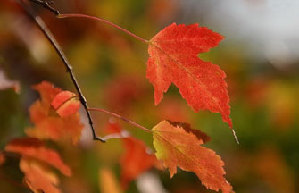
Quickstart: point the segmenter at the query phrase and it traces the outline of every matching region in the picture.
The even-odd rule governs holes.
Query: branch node
[[[96,135],[95,129],[93,126],[93,122],[89,112],[87,102],[81,90],[78,82],[72,70],[72,66],[71,65],[68,61],[64,53],[52,33],[48,28],[42,18],[37,15],[36,14],[31,7],[27,6],[22,0],[17,0],[17,1],[23,8],[27,14],[35,23],[50,43],[54,49],[69,73],[72,82],[78,93],[80,101],[85,110],[93,136],[94,140],[98,140],[102,142],[105,142],[105,140],[101,138]],[[59,12],[53,8],[46,2],[42,0],[29,0],[32,2],[42,5],[48,10],[54,13],[58,13],[59,15]]]

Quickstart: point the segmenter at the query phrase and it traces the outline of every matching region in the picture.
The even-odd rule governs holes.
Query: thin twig
[[[93,111],[102,112],[109,115],[113,116],[132,125],[145,131],[151,133],[152,131],[148,129],[143,126],[142,126],[137,123],[122,116],[116,113],[108,111],[104,109],[98,108],[88,108],[89,111]]]
[[[61,18],[75,18],[73,17],[81,18],[85,18],[94,20],[102,22],[109,25],[126,33],[132,37],[145,43],[148,43],[149,41],[145,39],[140,37],[126,29],[123,28],[116,24],[112,23],[112,22],[98,17],[86,15],[84,14],[75,13],[71,14],[60,14],[56,17]]]
[[[45,0],[29,0],[32,2],[38,4],[42,6],[48,10],[56,15],[59,15],[60,14],[58,10],[54,8]]]
[[[77,80],[72,70],[72,66],[71,65],[68,61],[60,46],[57,42],[52,33],[47,27],[44,21],[38,16],[37,16],[31,8],[24,4],[25,3],[21,0],[22,1],[18,1],[24,9],[30,18],[32,18],[35,22],[37,26],[48,40],[55,50],[58,55],[62,61],[66,69],[69,74],[72,81],[78,93],[80,102],[83,106],[86,112],[87,117],[92,131],[94,141],[95,140],[99,140],[103,142],[106,142],[102,138],[98,137],[93,126],[93,122],[89,112],[87,102],[81,90]]]

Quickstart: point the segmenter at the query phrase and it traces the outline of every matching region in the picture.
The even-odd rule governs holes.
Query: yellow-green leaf
[[[194,130],[190,128],[185,128],[186,124],[182,124],[174,123],[167,121],[162,121],[153,128],[154,146],[156,150],[156,156],[158,160],[160,160],[165,168],[169,168],[171,178],[177,171],[177,167],[178,167],[185,171],[195,172],[195,173],[202,182],[202,183],[206,188],[218,191],[221,189],[223,193],[228,193],[232,192],[232,187],[224,177],[225,173],[223,166],[224,164],[219,155],[218,155],[212,150],[208,148],[202,146],[205,140],[198,135],[198,130]]]

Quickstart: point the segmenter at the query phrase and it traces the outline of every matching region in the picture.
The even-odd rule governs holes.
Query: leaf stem
[[[143,126],[142,126],[137,123],[122,116],[116,113],[108,111],[104,109],[98,108],[88,108],[89,111],[93,111],[100,112],[107,114],[122,120],[123,121],[128,123],[132,125],[145,131],[149,133],[152,133],[152,131],[148,129]]]
[[[59,14],[58,13],[57,18],[76,18],[74,17],[81,18],[86,18],[102,22],[103,23],[107,24],[113,27],[126,33],[130,36],[147,44],[149,41],[145,39],[140,37],[126,29],[123,28],[118,25],[113,23],[113,22],[97,17],[84,14],[76,13],[73,13],[69,14]]]

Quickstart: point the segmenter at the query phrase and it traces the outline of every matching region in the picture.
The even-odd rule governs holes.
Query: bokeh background
[[[107,25],[82,19],[56,19],[52,14],[37,6],[35,8],[49,26],[68,57],[90,106],[99,107],[118,113],[150,128],[162,120],[182,121],[191,123],[192,127],[206,132],[213,139],[205,145],[211,148],[221,156],[225,163],[226,176],[234,188],[235,192],[250,193],[299,193],[299,89],[299,2],[295,0],[228,0],[224,1],[208,0],[63,0],[54,2],[55,7],[63,13],[84,13],[101,17],[116,23],[142,37],[149,39],[166,26],[173,22],[189,24],[197,22],[214,30],[226,37],[220,44],[208,53],[200,54],[203,59],[218,64],[228,74],[229,93],[231,100],[231,117],[241,144],[237,145],[227,125],[221,121],[220,115],[202,111],[196,114],[179,95],[178,89],[172,86],[165,96],[161,104],[155,107],[153,103],[153,88],[145,77],[147,54],[146,45]],[[18,80],[21,85],[21,91],[18,95],[11,89],[0,90],[0,148],[3,149],[6,143],[12,138],[24,136],[24,129],[31,125],[27,109],[39,96],[30,86],[44,80],[52,81],[57,87],[74,91],[74,87],[59,58],[43,36],[14,0],[0,0],[0,67],[9,79]],[[112,140],[102,144],[92,141],[90,130],[84,129],[79,147],[60,149],[66,163],[70,164],[75,174],[70,178],[62,178],[62,192],[83,193],[102,192],[101,184],[105,183],[102,173],[103,168],[108,168],[115,177],[116,187],[119,182],[120,171],[119,158],[123,150],[119,140]],[[194,174],[180,171],[170,180],[168,172],[163,172],[152,169],[131,183],[129,189],[122,192],[159,193],[196,193],[213,192],[205,189]],[[21,183],[22,174],[18,169],[18,159],[12,157],[0,170],[0,190],[4,192],[30,192]],[[130,131],[132,135],[146,142],[147,146],[152,147],[152,136],[120,121],[122,127]],[[117,121],[104,114],[92,113],[98,134],[103,134],[108,121]],[[86,121],[82,112],[82,122]]]

